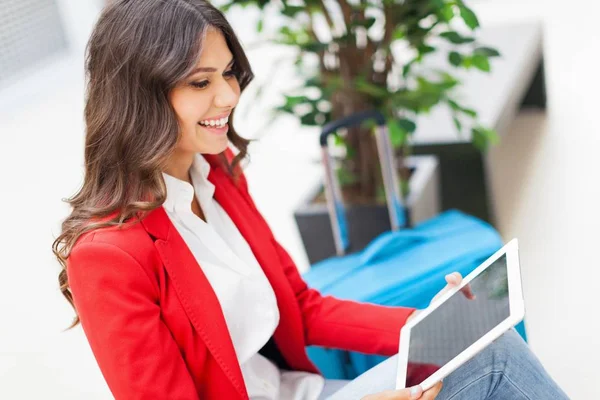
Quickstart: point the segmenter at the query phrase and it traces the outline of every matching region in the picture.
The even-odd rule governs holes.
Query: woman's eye
[[[238,74],[236,70],[232,69],[224,73],[225,76],[230,77],[237,77]]]
[[[192,82],[191,85],[196,88],[203,89],[207,87],[209,82],[206,79],[205,81],[197,82]]]
[[[197,82],[192,82],[190,85],[198,89],[204,89],[209,86],[209,81],[207,80],[203,80],[205,81]],[[224,76],[227,78],[238,78],[238,71],[234,68],[233,68],[228,71],[224,72]]]

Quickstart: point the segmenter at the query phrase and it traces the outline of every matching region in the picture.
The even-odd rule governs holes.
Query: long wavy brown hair
[[[67,259],[77,240],[86,232],[108,226],[119,226],[162,205],[166,197],[166,189],[161,173],[169,156],[175,148],[180,132],[176,114],[169,101],[169,93],[195,68],[202,50],[202,42],[208,29],[216,29],[222,33],[234,57],[235,72],[242,92],[254,77],[248,60],[233,30],[221,12],[204,0],[118,0],[112,2],[103,10],[86,48],[86,76],[87,84],[85,110],[86,135],[85,140],[84,165],[85,173],[83,185],[74,196],[66,200],[73,209],[62,225],[62,231],[53,244],[53,251],[62,267],[58,278],[62,294],[75,310],[67,274]],[[240,151],[228,165],[231,174],[237,165],[246,155],[248,141],[239,136],[232,126],[233,113],[231,114],[228,135],[229,141]],[[79,320],[76,309],[72,328]]]

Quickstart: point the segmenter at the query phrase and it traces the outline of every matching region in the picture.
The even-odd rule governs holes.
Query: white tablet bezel
[[[401,329],[398,359],[398,368],[396,384],[397,389],[405,388],[411,329],[453,295],[470,282],[478,275],[506,253],[508,277],[510,316],[504,320],[433,374],[420,384],[424,390],[431,388],[495,340],[522,320],[525,314],[518,250],[518,240],[514,239],[465,277],[460,286],[450,290],[418,314]]]

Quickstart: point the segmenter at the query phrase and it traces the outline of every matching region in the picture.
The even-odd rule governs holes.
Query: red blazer
[[[127,223],[125,227],[100,229],[83,235],[73,249],[68,261],[67,270],[75,305],[83,328],[102,372],[115,398],[131,400],[138,399],[248,399],[241,372],[218,299],[194,257],[161,206],[138,223]],[[364,304],[322,296],[303,281],[293,261],[277,241],[249,195],[244,176],[234,183],[215,157],[208,157],[212,166],[209,179],[216,187],[215,198],[232,219],[249,244],[275,292],[280,312],[280,322],[274,334],[274,339],[288,365],[295,370],[318,372],[306,355],[305,346],[314,345],[384,355],[397,353],[400,329],[413,310]]]

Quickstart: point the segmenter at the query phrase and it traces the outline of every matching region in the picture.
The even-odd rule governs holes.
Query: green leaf
[[[303,125],[312,126],[316,126],[321,125],[316,121],[316,117],[320,113],[316,111],[312,111],[300,117],[301,124]]]
[[[278,106],[274,108],[275,111],[279,113],[285,113],[293,115],[295,115],[292,109],[283,105],[282,106]]]
[[[285,101],[286,99],[285,106],[288,107],[293,107],[297,105],[305,103],[310,102],[309,98],[305,96],[291,96],[285,95]]]
[[[446,99],[447,104],[448,104],[453,111],[460,112],[469,116],[473,118],[477,118],[477,113],[476,111],[462,106],[455,101],[451,99]]]
[[[319,42],[317,41],[313,41],[311,42],[304,43],[298,45],[300,49],[307,52],[318,53],[324,50],[328,47],[328,44]]]
[[[376,18],[374,17],[368,17],[361,21],[353,21],[351,25],[352,26],[358,26],[363,27],[367,29],[371,28],[375,23],[376,22]]]
[[[474,50],[474,54],[480,54],[485,56],[489,58],[494,57],[498,57],[502,55],[496,50],[496,49],[488,47],[479,47]]]
[[[462,109],[462,108],[459,104],[454,101],[450,99],[447,99],[447,102],[450,107],[455,111],[461,111]]]
[[[237,1],[233,0],[219,7],[220,10],[224,13],[228,12],[236,3],[236,2]]]
[[[391,143],[394,148],[400,147],[405,141],[408,134],[400,125],[399,122],[394,119],[389,119],[387,122],[390,138]]]
[[[368,18],[367,18],[365,22],[365,28],[369,29],[370,28],[375,24],[376,20],[376,18],[372,17]]]
[[[403,89],[393,93],[390,99],[392,103],[395,107],[409,110],[416,113],[429,111],[434,106],[440,102],[442,98],[442,94],[434,85],[433,89],[429,88],[425,89],[421,88],[416,90],[409,90]]]
[[[405,36],[405,32],[403,27],[401,26],[395,29],[392,36],[392,41],[403,39]]]
[[[335,36],[332,38],[332,42],[338,44],[342,47],[344,47],[348,45],[354,45],[352,44],[356,42],[356,36],[354,32],[353,31],[351,32],[345,33],[340,36]]]
[[[474,42],[475,39],[470,37],[464,37],[454,31],[448,31],[440,34],[440,37],[444,38],[454,44],[465,44]]]
[[[356,155],[356,149],[350,146],[346,146],[346,159],[350,160],[355,159]]]
[[[460,7],[459,5],[460,13],[460,14],[465,23],[469,28],[473,30],[480,26],[479,22],[474,12],[469,8],[463,5],[461,5]]]
[[[444,22],[450,22],[454,17],[454,8],[451,4],[446,4],[441,9],[440,8],[439,15]]]
[[[486,135],[491,145],[496,145],[500,142],[500,138],[498,134],[495,130],[491,129],[484,129]]]
[[[488,57],[484,55],[480,54],[474,54],[472,58],[472,62],[474,66],[482,71],[486,72],[490,72],[491,68],[491,66]]]
[[[358,91],[362,93],[367,94],[376,98],[386,98],[389,94],[388,90],[383,86],[379,86],[372,83],[368,82],[363,77],[359,77],[354,81],[355,87]]]
[[[442,78],[442,83],[439,84],[440,87],[444,89],[450,89],[460,84],[460,81],[455,77],[448,73],[444,71],[441,71],[440,74]]]
[[[263,18],[260,18],[257,24],[257,25],[256,29],[258,33],[261,33],[263,30],[264,26],[264,22]]]
[[[475,110],[467,108],[461,108],[460,111],[465,114],[473,118],[476,118],[478,114],[477,113]]]
[[[489,149],[490,145],[496,145],[499,141],[499,137],[495,130],[479,126],[472,128],[472,141],[473,145],[481,151],[485,151]]]
[[[345,141],[338,133],[334,134],[334,144],[337,146],[341,146],[345,145]]]
[[[479,129],[473,127],[472,132],[472,144],[479,150],[483,152],[487,150],[488,146],[487,140],[486,139],[484,135]]]
[[[473,58],[469,56],[463,56],[462,65],[464,68],[469,69],[473,66]]]
[[[413,62],[410,62],[405,65],[404,65],[402,73],[403,77],[406,78],[410,72]]]
[[[459,132],[462,131],[462,124],[458,118],[459,117],[453,117],[453,121],[456,128]]]
[[[422,90],[429,91],[436,90],[436,88],[435,84],[423,76],[417,76],[416,79],[419,89]]]
[[[442,76],[442,81],[431,81],[421,76],[416,78],[418,85],[419,90],[427,94],[431,94],[442,95],[442,93],[448,90],[453,88],[459,84],[459,81],[450,75],[448,74]]]
[[[423,44],[418,47],[418,53],[419,51],[420,55],[424,55],[435,52],[436,50],[436,48],[428,45]]]
[[[306,87],[315,87],[320,88],[322,84],[322,80],[321,77],[317,76],[313,76],[305,80],[304,85]]]
[[[459,53],[455,51],[453,51],[449,53],[449,61],[453,66],[457,67],[461,65],[463,60],[463,56]]]
[[[298,6],[291,6],[284,3],[284,5],[282,10],[281,13],[291,18],[295,17],[295,15],[301,12],[305,12],[306,11],[306,7]]]
[[[312,50],[307,49],[311,46],[320,46],[324,45],[316,41],[312,41],[310,36],[308,32],[305,28],[301,28],[294,30],[288,26],[282,26],[279,30],[278,34],[274,42],[281,44],[294,46],[298,46],[301,48],[306,47],[306,50],[310,51]]]
[[[460,83],[458,80],[454,79],[452,80],[445,80],[436,84],[436,85],[440,90],[445,91],[449,90],[455,87]]]
[[[416,128],[416,125],[414,121],[404,118],[403,118],[398,121],[398,125],[405,131],[410,134],[415,132]]]

